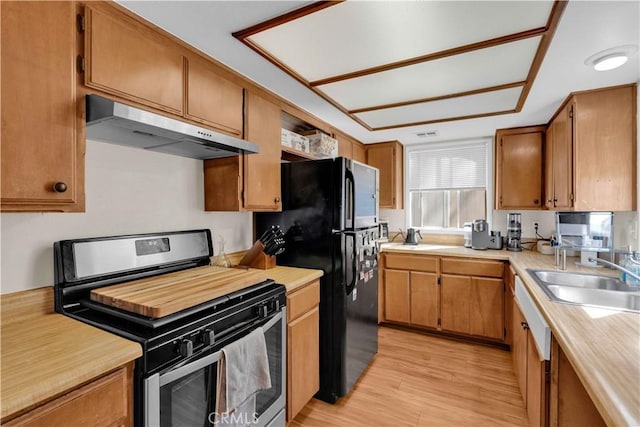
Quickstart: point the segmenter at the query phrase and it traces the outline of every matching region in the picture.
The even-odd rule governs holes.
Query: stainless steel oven
[[[286,299],[284,286],[265,280],[161,317],[148,317],[113,306],[102,304],[91,299],[90,292],[95,289],[147,278],[156,278],[162,281],[175,280],[176,275],[198,277],[198,283],[208,280],[210,258],[213,254],[210,230],[185,231],[60,241],[54,244],[56,311],[140,343],[144,354],[135,362],[134,379],[134,422],[136,426],[162,427],[167,426],[194,427],[220,426],[215,417],[218,364],[224,347],[241,339],[260,327],[264,333],[270,377],[271,387],[256,394],[256,411],[245,425],[285,427],[286,325]]]
[[[216,391],[218,364],[221,354],[221,343],[192,357],[189,361],[180,363],[150,376],[144,380],[145,398],[145,424],[150,427],[189,426],[212,426],[216,424],[216,415],[220,415],[224,420],[224,414],[216,414]],[[244,424],[258,426],[283,426],[285,422],[285,414],[284,410],[286,393],[285,386],[286,360],[286,308],[261,322],[247,327],[229,338],[238,339],[262,324],[266,341],[272,387],[256,394],[256,411],[250,418],[245,415],[238,415]]]

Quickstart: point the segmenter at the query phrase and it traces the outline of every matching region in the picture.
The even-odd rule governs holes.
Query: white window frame
[[[486,170],[486,219],[489,224],[492,224],[493,214],[493,207],[494,187],[493,183],[494,169],[494,137],[482,137],[472,139],[435,143],[408,145],[404,147],[404,182],[405,218],[406,228],[409,228],[411,219],[410,209],[409,172],[409,156],[411,152],[427,149],[442,149],[473,145],[477,145],[484,144],[486,152],[487,165]],[[463,228],[420,227],[419,230],[427,232],[431,234],[445,234],[454,235],[463,234]]]

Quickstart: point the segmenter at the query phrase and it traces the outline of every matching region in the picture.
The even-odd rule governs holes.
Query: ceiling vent
[[[421,138],[434,137],[435,137],[439,136],[439,132],[436,130],[431,130],[433,131],[428,131],[420,132],[416,133],[416,136]]]

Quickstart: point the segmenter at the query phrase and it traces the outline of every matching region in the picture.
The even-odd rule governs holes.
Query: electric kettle
[[[406,238],[404,244],[407,245],[417,245],[419,242],[418,235],[422,240],[422,237],[419,231],[413,228],[408,228]]]

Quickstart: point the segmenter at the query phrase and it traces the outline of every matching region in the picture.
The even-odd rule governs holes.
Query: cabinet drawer
[[[85,426],[130,425],[130,414],[132,398],[131,364],[114,372],[33,410],[22,416],[2,424],[8,427],[15,426],[29,427],[48,426]]]
[[[442,273],[458,274],[463,275],[480,276],[495,277],[502,278],[504,273],[504,263],[500,261],[473,259],[449,258],[442,258],[441,263]]]
[[[416,271],[437,272],[438,266],[438,258],[436,257],[418,255],[398,254],[391,254],[387,253],[385,256],[385,268],[396,269],[402,269]]]
[[[299,290],[298,290],[287,296],[287,322],[290,322],[305,313],[312,309],[319,304],[319,279],[310,284]]]

